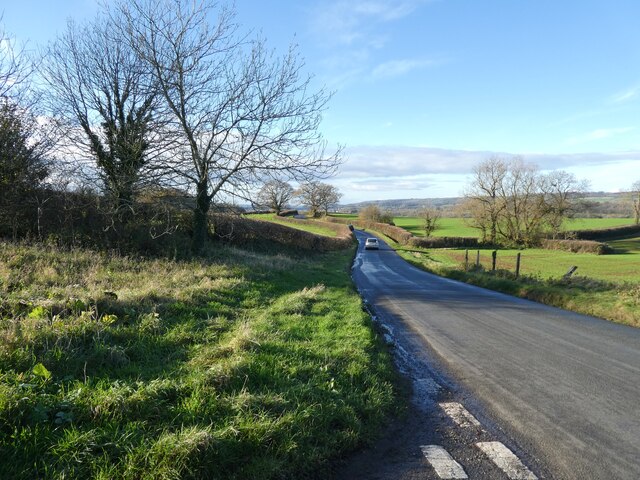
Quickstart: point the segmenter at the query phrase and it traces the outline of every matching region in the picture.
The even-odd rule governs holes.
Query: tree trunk
[[[207,182],[204,181],[197,184],[196,206],[194,210],[193,232],[192,243],[192,251],[196,254],[200,253],[203,249],[208,236],[208,213],[211,201],[207,191]]]

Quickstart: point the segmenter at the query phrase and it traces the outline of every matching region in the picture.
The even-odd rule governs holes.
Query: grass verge
[[[211,478],[216,479],[275,479],[321,476],[329,460],[372,438],[386,416],[395,409],[394,371],[389,357],[351,285],[348,271],[353,249],[329,254],[258,252],[215,246],[204,259],[184,261],[138,259],[80,250],[62,252],[43,247],[0,243],[0,457],[0,478],[139,479]]]

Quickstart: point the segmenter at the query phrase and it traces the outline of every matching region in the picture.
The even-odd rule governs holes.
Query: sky
[[[313,86],[334,92],[320,127],[329,145],[344,145],[344,161],[336,176],[327,180],[342,191],[342,203],[381,199],[451,197],[461,195],[474,166],[491,156],[520,157],[544,170],[564,169],[589,182],[592,191],[623,191],[640,178],[640,1],[629,0],[236,0],[237,20],[243,27],[263,36],[271,48],[284,53],[290,44],[296,44],[305,62],[305,71],[313,76]],[[1,0],[4,29],[33,49],[46,44],[65,28],[66,18],[90,18],[98,11],[98,0]]]

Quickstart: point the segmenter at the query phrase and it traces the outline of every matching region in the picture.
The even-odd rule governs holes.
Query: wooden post
[[[492,253],[492,271],[494,271],[496,270],[496,266],[497,252],[495,249]]]
[[[516,266],[515,275],[516,279],[519,277],[521,260],[521,254],[519,251],[517,254],[516,262]]]
[[[465,271],[468,271],[469,263],[469,251],[467,248],[465,251]]]
[[[476,267],[479,268],[480,266],[480,252],[478,249],[476,257]]]
[[[577,266],[573,266],[563,275],[563,279],[567,280],[570,279],[573,274],[578,268]]]

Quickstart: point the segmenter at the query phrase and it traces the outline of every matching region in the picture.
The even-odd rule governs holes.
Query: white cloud
[[[578,178],[590,179],[593,190],[613,191],[627,185],[628,171],[637,171],[640,166],[640,151],[601,153],[554,154],[455,150],[424,147],[387,146],[361,146],[348,148],[345,153],[347,159],[332,182],[344,193],[343,203],[377,199],[445,197],[460,196],[475,166],[490,157],[496,155],[508,158],[518,156],[546,171],[560,169],[575,173]]]
[[[567,154],[519,153],[455,150],[425,147],[383,146],[361,146],[347,148],[345,153],[347,158],[340,171],[340,176],[356,180],[360,179],[391,178],[408,180],[423,175],[460,174],[469,174],[477,164],[494,155],[505,157],[521,156],[525,161],[537,164],[542,170],[562,169],[573,167],[600,166],[625,161],[640,161],[640,151],[634,151],[607,153],[583,153]]]

